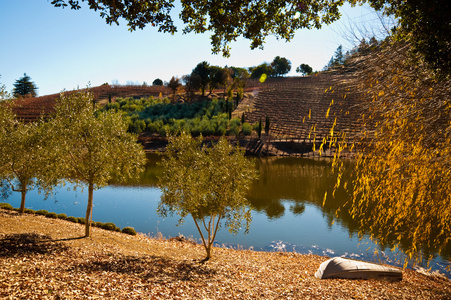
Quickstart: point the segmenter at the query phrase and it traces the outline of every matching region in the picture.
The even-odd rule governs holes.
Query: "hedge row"
[[[57,214],[53,212],[49,212],[45,210],[39,210],[35,211],[31,209],[25,209],[25,213],[30,214],[42,215],[48,218],[66,220],[75,223],[85,224],[85,218],[81,217],[75,218],[77,217],[70,216],[68,217],[65,213]],[[108,223],[96,222],[92,221],[91,226],[98,227],[107,230],[113,231],[120,232],[131,235],[136,235],[135,229],[131,227],[124,227],[122,230],[113,223],[109,222]],[[19,211],[19,208],[14,208],[8,203],[0,203],[0,208],[7,210]]]

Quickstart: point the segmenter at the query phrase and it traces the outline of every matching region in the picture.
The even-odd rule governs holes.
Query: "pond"
[[[331,196],[334,182],[330,161],[298,158],[260,158],[255,160],[261,177],[253,185],[248,197],[253,207],[251,227],[249,233],[240,232],[236,235],[231,235],[224,227],[219,231],[216,241],[219,246],[266,251],[292,251],[331,256],[343,256],[371,261],[381,260],[391,264],[399,264],[405,257],[400,253],[392,253],[389,249],[372,242],[366,234],[359,240],[357,223],[344,210],[336,215],[336,209],[349,199],[349,195],[343,190],[337,191],[334,198],[328,197],[323,207],[324,192]],[[199,235],[191,219],[187,218],[183,224],[178,226],[178,215],[161,219],[156,212],[161,193],[157,186],[158,176],[162,171],[156,163],[160,158],[156,155],[149,155],[148,166],[138,182],[119,185],[115,183],[94,192],[93,221],[112,222],[121,228],[128,226],[134,227],[138,231],[153,236],[162,235],[167,238],[182,235],[199,240]],[[45,200],[43,196],[34,191],[29,192],[27,196],[26,207],[36,210],[43,209],[58,213],[64,213],[69,216],[84,217],[87,203],[87,191],[73,190],[71,185],[58,189],[54,195]],[[445,269],[447,260],[451,257],[450,253],[442,253],[442,256],[436,256],[432,262],[433,268],[450,275]],[[7,201],[15,207],[20,206],[20,195],[14,192]],[[80,234],[85,232],[80,228]],[[373,253],[378,249],[378,255]]]

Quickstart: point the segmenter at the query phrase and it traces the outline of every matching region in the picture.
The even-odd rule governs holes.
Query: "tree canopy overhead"
[[[387,15],[391,15],[397,18],[399,25],[395,30],[398,38],[410,42],[412,47],[411,52],[420,54],[429,65],[429,67],[439,74],[444,75],[451,73],[451,24],[450,20],[451,2],[447,0],[368,0],[369,4],[377,10],[382,10]]]
[[[375,9],[397,18],[400,26],[397,30],[398,36],[405,40],[412,42],[414,52],[421,53],[430,66],[441,73],[449,74],[451,70],[451,24],[449,20],[449,14],[451,3],[447,0],[360,0],[283,0],[279,1],[269,0],[257,1],[253,0],[235,1],[231,0],[223,1],[201,0],[181,0],[181,11],[179,16],[185,25],[182,33],[200,33],[211,32],[212,51],[216,54],[222,52],[225,57],[230,55],[230,43],[239,37],[243,37],[251,41],[251,49],[262,48],[267,35],[272,35],[279,39],[290,41],[298,29],[319,29],[324,25],[330,24],[341,17],[339,9],[345,2],[352,5],[368,3]],[[52,0],[51,4],[57,7],[69,7],[76,10],[81,8],[80,2],[87,2],[89,8],[99,12],[101,17],[109,24],[119,24],[119,19],[125,19],[131,31],[138,29],[142,29],[149,24],[162,32],[167,32],[173,34],[177,31],[171,16],[171,11],[174,7],[175,0]]]
[[[340,0],[314,0],[309,3],[294,0],[284,1],[257,1],[251,0],[235,1],[181,0],[181,12],[179,16],[185,25],[182,33],[200,33],[211,32],[212,51],[216,54],[221,52],[227,57],[230,53],[229,44],[240,36],[250,40],[252,49],[262,48],[266,36],[271,35],[288,41],[292,39],[297,29],[306,28],[321,28],[321,24],[329,24],[340,18],[339,8],[344,2]],[[171,11],[174,7],[174,0],[117,0],[113,1],[107,0],[54,0],[50,3],[57,7],[69,7],[76,10],[81,9],[81,2],[87,2],[89,8],[99,12],[101,17],[105,19],[107,24],[119,24],[120,18],[125,19],[130,30],[142,29],[148,25],[155,27],[160,32],[165,32],[173,34],[177,31],[171,16]]]

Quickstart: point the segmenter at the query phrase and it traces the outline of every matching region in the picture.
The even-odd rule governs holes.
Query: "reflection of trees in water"
[[[339,190],[335,193],[335,197],[332,197],[332,193],[335,182],[335,178],[331,171],[331,163],[326,160],[317,160],[294,158],[264,158],[258,160],[257,164],[260,174],[260,178],[252,187],[248,197],[255,210],[263,212],[271,219],[280,218],[285,214],[285,207],[282,202],[291,202],[289,210],[294,214],[301,215],[305,209],[305,203],[310,203],[320,207],[323,213],[323,217],[328,220],[329,227],[334,221],[340,223],[348,229],[350,235],[357,233],[357,222],[352,219],[346,211],[339,211],[336,219],[336,210],[340,207],[348,200],[348,196],[344,190]],[[328,195],[325,206],[322,206],[324,197],[326,190]]]
[[[147,153],[147,161],[145,169],[143,173],[141,174],[139,179],[135,180],[130,180],[124,183],[117,182],[114,178],[110,181],[110,185],[117,186],[133,186],[154,187],[158,187],[158,178],[162,173],[163,169],[156,164],[161,161],[161,156],[155,153]]]
[[[259,180],[254,183],[249,193],[248,198],[256,211],[263,212],[271,219],[281,218],[286,213],[284,203],[289,203],[289,211],[299,217],[305,210],[305,204],[312,204],[321,209],[324,218],[330,227],[334,222],[342,225],[352,237],[358,233],[358,221],[351,218],[346,208],[339,209],[350,199],[350,195],[342,189],[337,190],[333,198],[332,194],[335,178],[331,171],[331,164],[326,160],[318,160],[295,158],[264,158],[256,160],[260,175]],[[157,187],[158,183],[157,177],[163,170],[156,164],[161,158],[157,155],[148,155],[149,159],[146,170],[142,175],[140,182],[126,184],[153,187]],[[380,247],[391,247],[395,244],[397,236],[383,228],[370,228],[366,226],[360,234],[366,234],[376,230],[389,237],[388,242]],[[445,257],[451,257],[451,244],[441,251]],[[410,241],[406,240],[401,236],[399,248],[403,249],[405,245],[409,245]],[[434,249],[422,249],[426,253],[435,253]],[[325,191],[328,195],[324,207],[323,202]],[[400,228],[400,230],[411,230],[408,228]],[[378,211],[372,211],[375,215]]]
[[[289,210],[294,214],[301,215],[305,208],[304,204],[308,203],[313,204],[321,209],[323,216],[331,227],[334,222],[339,223],[348,230],[350,236],[360,233],[362,235],[372,233],[376,236],[381,235],[387,237],[386,243],[379,245],[382,249],[386,247],[392,248],[398,241],[401,250],[406,248],[412,243],[406,236],[394,232],[390,232],[388,228],[366,226],[359,232],[359,220],[352,219],[348,211],[349,207],[345,205],[351,197],[342,187],[335,192],[335,197],[331,197],[336,179],[331,169],[331,164],[326,160],[319,160],[292,158],[267,158],[258,160],[258,166],[260,173],[260,179],[253,186],[248,197],[255,209],[260,212],[264,212],[270,219],[281,218],[285,213],[283,202],[290,202]],[[451,245],[447,245],[440,254],[446,257],[451,257]],[[422,250],[425,255],[437,253],[436,249],[432,249],[423,245]],[[351,182],[349,171],[341,180]],[[406,226],[397,230],[404,232],[413,229]],[[378,210],[370,210],[367,214],[377,214]],[[327,192],[327,199],[323,207],[324,193]],[[351,161],[347,169],[351,171]],[[362,214],[361,218],[369,218]],[[435,233],[430,233],[432,239]]]

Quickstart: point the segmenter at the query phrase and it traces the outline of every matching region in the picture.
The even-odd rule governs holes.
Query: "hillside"
[[[319,266],[327,257],[278,252],[263,252],[214,248],[212,259],[203,265],[199,263],[205,253],[202,246],[188,241],[167,240],[163,238],[152,238],[142,235],[134,236],[93,228],[92,238],[80,238],[83,230],[82,225],[61,220],[32,215],[22,215],[0,209],[0,298],[5,299],[451,299],[451,285],[448,279],[424,274],[411,270],[403,270],[403,281],[393,282],[378,280],[355,280],[335,279],[321,280],[313,277]]]
[[[298,155],[307,156],[318,155],[318,151],[312,151],[314,147],[318,150],[323,138],[329,139],[332,126],[334,136],[345,131],[348,141],[354,141],[358,132],[362,127],[359,121],[361,114],[358,108],[358,94],[352,90],[348,82],[351,76],[343,73],[333,72],[304,77],[268,78],[263,84],[256,80],[248,80],[245,91],[245,96],[233,113],[233,118],[241,118],[243,112],[247,123],[256,124],[261,119],[264,127],[265,117],[270,117],[270,136],[263,134],[263,140],[256,139],[256,134],[249,138],[240,137],[240,144],[247,149],[248,154],[259,155]],[[110,97],[114,103],[115,97],[137,97],[167,95],[171,93],[166,87],[153,87],[133,86],[119,87],[104,85],[90,89],[94,96],[96,102],[106,103]],[[37,118],[42,112],[47,113],[51,111],[58,94],[40,97],[20,99],[16,103],[15,112],[23,121],[31,121]],[[147,150],[160,149],[165,146],[165,141],[154,135],[144,134],[139,138]],[[329,150],[322,155],[334,155]],[[216,95],[223,94],[221,89]]]
[[[268,78],[263,84],[253,83],[252,92],[253,97],[243,100],[234,113],[234,117],[240,117],[244,112],[246,121],[255,123],[262,119],[263,127],[267,115],[270,119],[270,137],[264,141],[270,144],[270,152],[274,155],[318,155],[312,152],[312,145],[314,141],[317,148],[325,136],[328,140],[332,128],[334,128],[334,136],[342,132],[346,133],[348,141],[355,141],[362,126],[360,119],[362,113],[358,104],[359,95],[348,82],[351,76],[343,73],[333,72],[304,77]]]
[[[348,132],[351,136],[357,131],[359,112],[356,106],[358,95],[350,91],[346,91],[344,84],[347,80],[345,75],[323,73],[315,76],[302,77],[270,78],[263,84],[253,88],[254,96],[252,100],[240,104],[237,110],[237,117],[240,112],[244,112],[248,122],[255,123],[260,119],[264,122],[266,116],[270,116],[272,134],[279,137],[302,138],[308,136],[310,132],[321,137],[328,134],[336,117],[338,121],[334,130]],[[329,116],[326,115],[330,106]]]
[[[94,100],[98,103],[106,103],[111,98],[113,102],[115,97],[134,97],[138,98],[151,96],[158,97],[160,93],[164,96],[168,95],[170,91],[167,87],[161,86],[138,86],[131,85],[127,86],[101,85],[101,86],[89,88],[89,91],[94,95]],[[51,112],[55,103],[55,101],[59,96],[60,93],[38,97],[24,98],[16,100],[14,112],[20,119],[26,122],[33,121],[39,118],[43,114],[47,114]],[[67,92],[71,93],[72,91]]]

